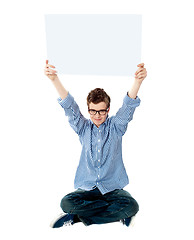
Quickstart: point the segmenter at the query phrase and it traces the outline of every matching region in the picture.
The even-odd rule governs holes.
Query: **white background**
[[[74,0],[68,1],[19,1],[5,1],[0,10],[1,37],[0,52],[0,70],[1,74],[0,89],[0,104],[1,118],[0,131],[1,143],[0,158],[1,162],[0,171],[1,194],[0,201],[0,227],[1,239],[61,239],[79,237],[85,239],[123,238],[136,239],[193,239],[193,200],[193,144],[193,70],[194,39],[193,28],[193,7],[191,1],[123,1],[105,0],[91,1]],[[61,212],[59,204],[62,197],[68,193],[74,190],[73,185],[74,176],[79,159],[81,147],[77,136],[69,126],[63,110],[57,102],[58,95],[51,82],[43,73],[46,57],[46,48],[44,15],[50,13],[120,13],[143,14],[142,53],[142,60],[145,64],[148,74],[138,94],[141,99],[141,104],[136,110],[133,121],[129,124],[127,132],[123,140],[123,157],[129,177],[130,183],[126,188],[140,204],[140,210],[137,216],[134,228],[128,228],[116,223],[86,227],[80,223],[69,227],[58,229],[49,228],[50,221]],[[114,114],[121,104],[124,96],[131,86],[132,79],[115,77],[111,78],[101,78],[93,76],[59,76],[62,82],[75,98],[84,114],[87,114],[86,102],[85,98],[90,90],[96,87],[103,87],[112,98],[110,115]]]

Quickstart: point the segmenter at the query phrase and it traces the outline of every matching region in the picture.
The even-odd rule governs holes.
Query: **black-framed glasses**
[[[97,110],[99,111],[92,109],[88,109],[89,114],[92,115],[97,115],[95,114],[99,113],[99,115],[105,115],[108,111],[108,109]]]

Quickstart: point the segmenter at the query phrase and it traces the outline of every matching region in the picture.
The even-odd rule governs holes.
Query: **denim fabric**
[[[115,116],[107,117],[106,121],[97,128],[95,124],[90,120],[86,119],[81,113],[79,108],[73,97],[69,94],[65,99],[58,98],[58,102],[64,110],[70,124],[70,125],[78,135],[82,146],[82,150],[78,167],[77,169],[74,183],[75,189],[80,188],[86,190],[92,190],[93,186],[97,186],[101,193],[105,194],[116,189],[123,189],[129,182],[128,178],[122,157],[122,138],[127,129],[128,123],[132,120],[136,107],[140,105],[140,98],[133,99],[126,95],[123,100],[123,105],[118,111]]]
[[[87,191],[80,189],[66,195],[61,201],[61,207],[64,212],[72,214],[76,214],[74,215],[87,226],[93,224],[101,224],[119,221],[126,218],[134,216],[139,210],[139,206],[135,199],[126,191],[122,189],[117,189],[113,191],[107,193],[103,195],[98,188],[96,188],[90,191]]]

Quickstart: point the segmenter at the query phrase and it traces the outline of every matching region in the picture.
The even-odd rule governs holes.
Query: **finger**
[[[55,68],[55,66],[47,64],[50,66],[48,67]]]
[[[136,72],[138,73],[139,72],[143,71],[147,71],[146,68],[142,67],[144,68],[140,67],[142,68],[138,68]]]
[[[142,71],[137,74],[138,75],[146,75],[147,73],[147,71]]]
[[[145,77],[141,76],[143,77],[135,77],[135,79],[139,79],[140,80],[145,79]]]
[[[144,74],[140,74],[137,76],[135,77],[141,79],[146,77],[148,75]]]
[[[143,68],[140,68],[135,72],[138,73],[144,70],[143,69]]]
[[[46,64],[46,68],[52,67],[50,68],[55,68],[55,66],[48,64]]]
[[[44,71],[45,75],[50,75],[51,74],[49,70],[46,70]]]
[[[137,73],[136,76],[145,75],[147,74],[147,72],[144,68],[144,70]]]
[[[138,73],[146,70],[145,68],[139,68],[136,72],[135,74],[137,75]]]
[[[144,67],[144,63],[141,63],[136,66],[138,67]]]
[[[49,72],[52,74],[54,74],[58,71],[50,69]]]
[[[136,78],[141,78],[143,76],[141,75],[137,75]]]
[[[50,75],[51,74],[56,74],[58,72],[55,70],[49,69],[45,69],[45,73]]]
[[[46,60],[46,64],[45,68],[46,68],[50,67],[48,65],[48,60]]]
[[[48,64],[48,60],[46,60],[46,68],[51,67],[51,68],[55,68],[55,66],[54,65]]]

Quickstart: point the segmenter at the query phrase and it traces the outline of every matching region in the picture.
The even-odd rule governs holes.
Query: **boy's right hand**
[[[54,80],[57,78],[57,73],[56,75],[57,71],[50,68],[55,68],[55,66],[48,64],[48,60],[46,60],[46,65],[44,71],[45,74],[49,79]]]

